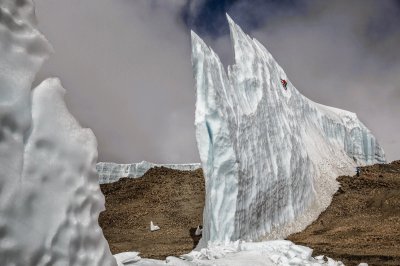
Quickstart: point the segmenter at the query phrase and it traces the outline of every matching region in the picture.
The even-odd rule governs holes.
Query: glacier
[[[226,72],[217,54],[203,42],[203,40],[192,31],[192,61],[197,95],[195,119],[197,145],[205,177],[206,189],[206,199],[203,220],[203,236],[199,247],[205,246],[209,243],[242,240],[278,239],[303,229],[314,220],[329,205],[333,194],[339,189],[335,178],[340,175],[352,175],[355,166],[385,162],[384,152],[373,135],[353,113],[315,103],[301,94],[294,86],[282,68],[263,45],[246,34],[227,15],[234,52],[235,65],[229,66]],[[281,83],[281,79],[288,82],[286,90]]]
[[[48,79],[32,90],[31,86],[36,74],[44,61],[52,51],[51,45],[37,29],[33,2],[29,0],[0,0],[0,181],[0,264],[6,266],[68,265],[75,266],[87,265],[106,266],[118,265],[98,224],[98,215],[104,208],[104,197],[100,191],[95,166],[97,159],[97,141],[91,129],[83,129],[68,111],[64,102],[64,91],[58,79]]]
[[[134,178],[138,178],[143,176],[149,169],[156,167],[165,167],[171,169],[185,171],[190,171],[195,170],[201,168],[201,163],[176,164],[157,164],[145,161],[141,161],[143,162],[128,164],[119,164],[111,162],[100,162],[96,164],[96,169],[99,176],[99,184],[112,183],[117,181],[123,177]]]
[[[104,209],[104,197],[99,188],[99,180],[96,172],[97,142],[92,130],[81,127],[76,119],[69,113],[64,100],[65,90],[57,78],[47,79],[35,88],[31,89],[36,73],[52,51],[51,45],[37,28],[33,2],[29,0],[0,0],[0,165],[1,169],[0,178],[0,263],[5,266],[84,265],[104,266],[123,265],[210,265],[274,265],[300,264],[321,265],[342,265],[342,263],[320,257],[311,258],[312,250],[288,241],[267,241],[256,243],[230,240],[237,238],[252,238],[288,224],[293,217],[298,220],[313,204],[319,207],[326,203],[315,203],[315,199],[326,200],[337,186],[332,173],[348,172],[356,164],[367,164],[377,161],[384,161],[384,154],[373,136],[352,113],[316,104],[300,95],[289,82],[287,94],[272,93],[279,67],[266,50],[260,44],[246,36],[230,19],[232,33],[243,34],[232,38],[243,46],[239,51],[254,50],[258,53],[241,55],[244,65],[237,64],[226,74],[217,56],[193,33],[193,59],[198,92],[196,112],[196,134],[203,167],[206,171],[207,201],[205,209],[207,234],[202,241],[213,240],[208,247],[196,250],[179,258],[169,257],[164,261],[141,259],[136,252],[127,252],[113,256],[98,224],[99,213]],[[107,181],[122,174],[141,175],[147,168],[159,165],[143,162],[129,165],[102,165],[102,171],[110,169]],[[172,168],[188,170],[200,167],[199,163],[183,165],[168,165]],[[244,93],[231,90],[244,88]],[[305,109],[297,109],[288,105],[295,105]],[[272,122],[277,123],[273,127],[267,126]],[[298,170],[299,176],[290,175]],[[273,143],[280,138],[283,143]],[[293,119],[300,119],[306,126]],[[226,226],[220,218],[226,219]],[[292,157],[290,150],[296,151]]]

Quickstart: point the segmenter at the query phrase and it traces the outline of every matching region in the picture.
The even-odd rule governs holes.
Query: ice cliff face
[[[36,28],[32,2],[27,0],[16,1],[12,0],[0,0],[0,190],[0,264],[5,266],[74,265],[116,265],[98,222],[99,212],[104,209],[104,198],[99,189],[98,180],[95,170],[95,165],[97,158],[97,145],[95,137],[90,129],[83,129],[69,113],[63,101],[64,90],[57,79],[47,79],[32,91],[31,85],[38,70],[51,50],[50,44]]]
[[[156,167],[164,167],[172,169],[184,171],[188,171],[195,170],[201,167],[200,163],[182,164],[156,164],[145,161],[139,163],[125,164],[120,164],[109,162],[100,162],[96,164],[96,169],[99,175],[99,182],[100,184],[116,182],[122,177],[137,178],[142,176],[150,169]]]
[[[196,34],[192,32],[192,60],[197,91],[196,116],[195,121],[197,142],[206,182],[206,200],[204,215],[203,245],[208,242],[229,241],[240,239],[255,240],[263,237],[278,238],[300,230],[310,223],[329,205],[332,196],[338,187],[335,177],[342,174],[351,174],[357,164],[369,164],[385,161],[383,150],[369,130],[360,122],[355,114],[315,103],[300,94],[270,53],[256,40],[249,37],[228,17],[235,56],[235,64],[229,67],[227,74],[218,57]],[[287,90],[281,85],[281,78],[288,81]]]

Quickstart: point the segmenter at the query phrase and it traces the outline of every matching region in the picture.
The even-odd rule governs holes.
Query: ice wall
[[[96,167],[99,177],[99,182],[100,184],[116,182],[122,177],[137,178],[142,176],[150,169],[156,167],[164,167],[177,170],[186,171],[190,171],[195,170],[202,167],[200,163],[182,164],[156,164],[145,161],[139,163],[125,164],[120,164],[109,162],[101,162],[97,163]]]
[[[5,266],[74,265],[117,265],[98,224],[98,213],[104,209],[104,198],[99,189],[98,180],[95,170],[95,165],[97,158],[97,145],[95,137],[90,129],[83,129],[69,113],[63,101],[64,90],[57,79],[47,79],[32,91],[31,85],[38,70],[51,51],[50,44],[36,28],[33,3],[27,0],[0,0],[0,190],[0,264]]]
[[[235,65],[229,66],[227,75],[217,55],[194,33],[192,33],[192,60],[197,92],[196,113],[195,121],[197,142],[206,182],[206,200],[204,212],[204,226],[202,243],[242,239],[249,240],[256,240],[260,238],[279,238],[300,230],[310,223],[329,205],[332,196],[338,187],[335,178],[342,174],[351,174],[357,164],[368,164],[385,161],[384,153],[373,135],[358,119],[354,113],[325,106],[315,103],[300,94],[290,81],[286,74],[263,45],[248,36],[228,17],[235,56]],[[281,86],[280,78],[288,81],[287,91]]]

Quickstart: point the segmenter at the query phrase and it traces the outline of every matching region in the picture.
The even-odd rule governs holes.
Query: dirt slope
[[[190,252],[194,246],[193,234],[196,227],[202,223],[202,215],[204,203],[204,180],[202,170],[190,171],[178,171],[162,167],[150,169],[142,178],[136,179],[124,178],[114,183],[101,185],[101,189],[106,199],[106,211],[100,214],[99,221],[113,254],[126,251],[140,251],[142,257],[162,259],[172,255],[176,256]],[[151,233],[149,227],[151,220],[162,229]]]
[[[370,265],[400,265],[400,161],[386,164],[363,167],[360,177],[351,177],[343,176],[338,178],[342,188],[335,194],[331,205],[321,214],[318,219],[303,232],[292,235],[288,239],[296,243],[308,246],[314,249],[314,255],[323,254],[342,261],[347,265],[357,265],[361,262],[366,262]]]
[[[100,215],[99,221],[113,253],[133,250],[142,252],[143,257],[163,259],[168,256],[177,256],[189,252],[194,247],[193,233],[196,226],[202,223],[202,214],[204,203],[204,181],[202,171],[180,171],[163,168],[155,168],[148,171],[141,179],[123,179],[115,183],[100,186],[106,198],[106,211]],[[287,238],[296,243],[314,248],[313,256],[323,254],[342,261],[347,265],[357,265],[361,262],[366,262],[370,265],[400,265],[400,161],[389,164],[363,167],[361,177],[338,177],[342,187],[334,196],[332,203],[320,216],[317,220],[304,231]],[[149,228],[150,219],[161,227],[160,231],[150,233]]]

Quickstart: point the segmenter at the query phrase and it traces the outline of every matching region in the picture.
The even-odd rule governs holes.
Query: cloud
[[[400,159],[400,147],[396,134],[400,129],[397,116],[400,112],[400,54],[398,50],[400,42],[400,14],[399,2],[390,0],[380,1],[366,0],[344,1],[291,0],[277,1],[247,0],[203,0],[199,1],[179,0],[114,0],[72,0],[66,1],[36,0],[39,26],[53,45],[56,51],[39,75],[38,80],[50,76],[60,76],[67,91],[67,103],[70,109],[83,125],[92,128],[99,140],[100,161],[131,162],[145,160],[157,162],[190,162],[199,161],[195,139],[194,122],[195,94],[190,59],[190,43],[189,30],[194,29],[220,56],[225,65],[233,63],[233,55],[224,12],[228,12],[243,29],[263,43],[285,69],[294,85],[305,95],[315,101],[355,112],[375,134],[383,145],[390,160]]]
[[[49,76],[59,76],[67,92],[66,99],[68,107],[84,126],[92,128],[99,142],[100,161],[131,162],[146,160],[157,162],[199,162],[196,146],[194,124],[195,92],[190,57],[190,43],[189,32],[178,18],[184,1],[142,1],[72,0],[66,1],[36,0],[37,12],[40,28],[54,46],[55,52],[39,75],[38,82]]]

